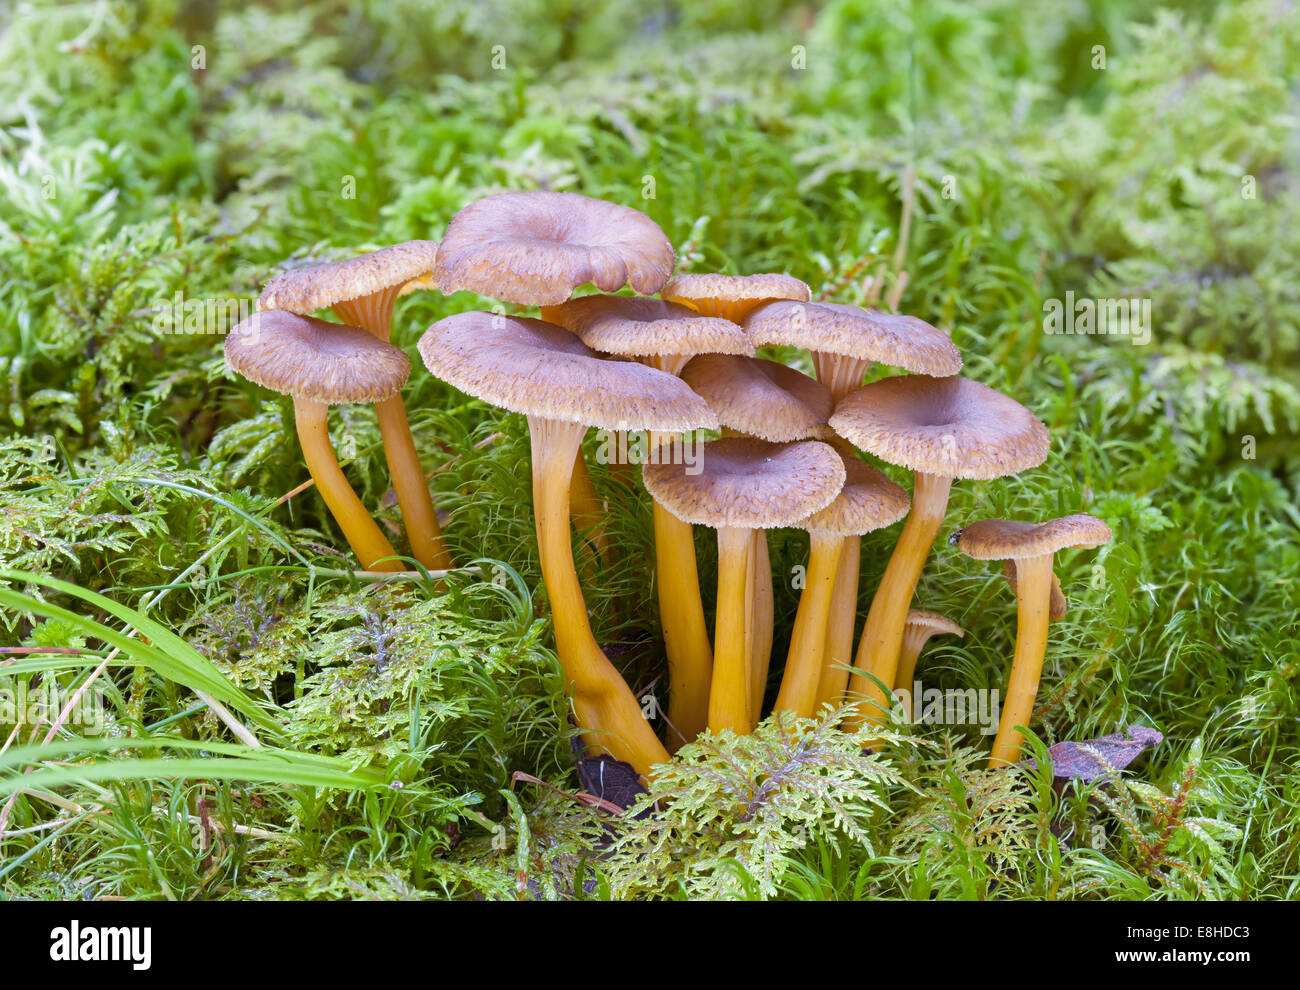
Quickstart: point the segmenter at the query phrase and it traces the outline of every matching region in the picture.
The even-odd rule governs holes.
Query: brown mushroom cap
[[[649,493],[673,515],[684,522],[718,528],[766,529],[792,525],[832,503],[845,482],[845,469],[839,454],[829,445],[812,440],[779,445],[748,437],[715,440],[705,445],[697,474],[690,474],[684,464],[645,464],[642,478]]]
[[[965,630],[953,621],[939,614],[923,610],[911,609],[907,615],[906,625],[914,629],[928,633],[928,636],[951,634],[964,638]]]
[[[701,354],[690,361],[681,372],[682,379],[714,409],[722,426],[773,442],[786,442],[824,435],[833,404],[830,392],[814,379],[779,362],[735,355]]]
[[[464,392],[504,409],[532,416],[612,430],[645,430],[673,433],[718,427],[717,419],[705,402],[677,377],[637,363],[601,358],[570,332],[540,320],[469,311],[433,323],[417,344],[428,369],[437,377]]]
[[[228,366],[252,382],[296,398],[328,404],[370,403],[393,397],[409,377],[409,360],[403,350],[381,341],[363,329],[278,310],[258,312],[236,325],[225,338],[225,354]]]
[[[946,333],[915,317],[883,313],[854,306],[826,303],[780,301],[767,303],[753,311],[742,324],[757,346],[779,345],[803,347],[815,352],[832,354],[899,367],[915,373],[943,377],[957,374],[962,366],[961,355]]]
[[[594,295],[571,300],[559,306],[550,314],[553,321],[576,334],[592,349],[606,353],[631,357],[646,357],[658,355],[689,355],[709,353],[752,355],[755,347],[739,326],[726,320],[701,316],[691,309],[657,299]]]
[[[1055,572],[1052,573],[1049,604],[1049,616],[1052,621],[1059,621],[1067,614],[1068,604],[1064,596],[1060,582]],[[1017,594],[1017,573],[1015,559],[1007,559],[1003,562],[1003,574],[1008,583],[1013,594]]]
[[[1038,524],[996,519],[981,520],[954,532],[949,541],[965,554],[977,560],[1027,559],[1047,555],[1070,547],[1094,547],[1110,542],[1113,534],[1105,522],[1086,514],[1075,514]]]
[[[904,375],[887,378],[858,388],[841,401],[828,422],[839,435],[885,461],[922,473],[953,478],[990,479],[1011,475],[1043,463],[1050,447],[1047,428],[1017,401],[976,381],[956,376],[941,378],[918,375]]]
[[[810,300],[810,288],[802,281],[787,275],[775,273],[763,273],[745,276],[733,276],[709,273],[677,275],[660,292],[661,298],[671,302],[679,303],[701,312],[709,312],[716,308],[713,303],[749,303],[755,305],[772,300]]]
[[[670,276],[676,259],[671,245],[659,226],[643,213],[624,206],[571,193],[525,192],[493,195],[469,204],[453,217],[445,231],[434,274],[444,294],[465,289],[486,296],[526,305],[554,305],[568,300],[575,287],[590,282],[605,292],[614,292],[626,284],[642,295],[658,292]]]
[[[841,536],[861,535],[890,525],[906,516],[910,508],[910,500],[906,490],[856,456],[839,451],[846,472],[846,481],[839,495],[824,509],[799,522],[797,526],[810,532]]]
[[[264,310],[283,310],[304,315],[348,301],[407,284],[429,274],[434,269],[439,247],[436,241],[416,240],[398,244],[352,258],[283,272],[267,283],[259,297],[258,306]]]

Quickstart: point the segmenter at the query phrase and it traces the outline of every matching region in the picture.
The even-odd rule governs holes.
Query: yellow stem
[[[454,566],[450,555],[442,539],[428,485],[414,445],[401,395],[375,404],[389,470],[413,556],[429,570],[446,570]]]
[[[448,570],[453,564],[442,538],[425,475],[416,451],[403,402],[400,395],[376,404],[377,417],[392,482],[413,556],[429,570]],[[393,286],[372,294],[336,304],[332,310],[338,318],[352,325],[361,326],[380,340],[390,342],[393,305],[401,286]]]
[[[755,727],[760,720],[770,666],[774,624],[774,592],[769,550],[766,531],[758,530],[753,532],[749,575],[751,594],[747,615],[747,637],[750,671],[751,722]]]
[[[1017,726],[1029,726],[1037,693],[1046,647],[1050,614],[1050,596],[1053,554],[1047,554],[1039,557],[1017,560],[1017,635],[1013,662],[989,765],[993,768],[1014,764],[1019,760],[1024,739]]]
[[[607,566],[610,562],[608,540],[604,528],[606,519],[605,508],[597,493],[581,450],[580,445],[575,455],[572,471],[570,499],[573,525],[577,532],[594,545],[601,559]]]
[[[850,699],[860,702],[855,712],[845,719],[846,728],[856,730],[866,720],[878,725],[888,721],[889,694],[866,676],[868,672],[889,688],[894,684],[899,654],[908,611],[921,573],[946,510],[952,479],[916,472],[911,510],[870,607],[855,660],[855,669],[847,689]]]
[[[340,468],[328,434],[328,405],[303,399],[294,399],[296,427],[305,462],[318,491],[359,561],[364,570],[397,571],[402,569],[402,563],[392,559],[396,552],[355,493]]]
[[[648,777],[652,764],[666,762],[669,755],[644,717],[635,696],[599,647],[591,631],[584,597],[575,571],[569,522],[569,494],[573,468],[585,429],[580,425],[529,417],[532,446],[533,494],[540,562],[550,602],[558,657],[571,691],[575,716],[589,747],[631,764],[642,775]]]
[[[713,732],[729,729],[740,735],[751,732],[751,706],[749,681],[749,657],[745,635],[745,617],[751,594],[747,579],[749,557],[753,543],[750,529],[723,528],[718,531],[719,555],[717,600],[715,622],[713,674],[710,693],[708,726]]]
[[[707,725],[713,661],[699,585],[696,557],[691,525],[676,518],[656,501],[653,505],[658,598],[669,673],[669,749],[675,751],[680,745],[692,741]]]
[[[914,711],[913,682],[918,659],[922,648],[929,638],[929,634],[923,630],[915,633],[908,631],[904,635],[900,651],[898,666],[894,683],[895,693],[900,699],[908,720],[912,720]]]
[[[815,709],[828,705],[837,709],[843,702],[853,660],[853,640],[856,623],[861,545],[861,537],[855,535],[845,539],[840,556],[827,624],[824,661]]]
[[[813,714],[816,704],[824,660],[828,620],[837,576],[839,561],[845,541],[843,537],[812,533],[809,563],[792,632],[790,645],[780,690],[775,703],[775,710],[792,712],[796,717],[805,718]]]

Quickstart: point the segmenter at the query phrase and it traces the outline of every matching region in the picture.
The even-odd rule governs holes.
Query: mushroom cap
[[[838,536],[861,535],[890,525],[906,516],[910,507],[910,500],[906,490],[892,481],[881,472],[855,456],[837,450],[841,457],[846,473],[846,481],[839,495],[825,508],[798,523],[798,527],[813,533],[823,533]]]
[[[768,303],[754,310],[742,323],[755,345],[779,345],[803,347],[815,352],[827,353],[899,367],[914,373],[943,377],[957,374],[963,365],[961,355],[946,333],[917,318],[833,303],[777,301]]]
[[[696,475],[689,473],[685,464],[644,464],[643,481],[650,494],[673,515],[684,522],[718,528],[766,529],[792,525],[832,503],[845,482],[845,469],[839,454],[829,445],[816,441],[776,444],[746,436],[713,441],[704,446]]]
[[[258,306],[264,310],[283,310],[304,315],[348,301],[407,284],[429,274],[433,270],[439,249],[438,241],[416,240],[390,246],[377,251],[338,261],[287,271],[270,280],[259,295]]]
[[[823,435],[834,404],[829,390],[814,379],[781,363],[753,357],[721,354],[699,354],[682,369],[681,378],[714,409],[722,426],[772,442],[787,442]]]
[[[231,368],[250,381],[295,398],[330,404],[365,403],[377,402],[397,394],[409,376],[409,359],[401,349],[382,341],[360,328],[278,310],[259,311],[235,326],[225,338],[225,359]]]
[[[1068,604],[1066,600],[1058,577],[1054,570],[1052,574],[1049,604],[1049,618],[1053,621],[1060,621],[1068,611]],[[1017,575],[1015,559],[1007,559],[1003,562],[1003,574],[1008,583],[1013,594],[1017,594]]]
[[[568,300],[575,287],[591,282],[604,292],[613,292],[627,284],[640,294],[654,294],[667,282],[676,261],[672,246],[659,226],[646,215],[630,208],[575,193],[540,192],[498,193],[465,206],[448,223],[435,268],[436,279],[444,294],[462,290],[523,305],[554,305]]]
[[[987,560],[1027,559],[1055,553],[1060,550],[1073,547],[1094,547],[1110,542],[1113,533],[1105,522],[1086,514],[1076,514],[1037,524],[998,519],[981,520],[954,532],[949,541],[972,559]]]
[[[458,389],[501,408],[531,416],[612,430],[646,430],[675,433],[717,427],[717,419],[705,402],[677,377],[641,364],[601,358],[569,331],[540,320],[468,311],[433,323],[417,343],[419,351],[431,373]]]
[[[1050,447],[1047,428],[1017,401],[976,381],[956,376],[937,378],[920,375],[900,375],[864,385],[842,399],[828,423],[842,437],[883,460],[922,473],[953,478],[990,479],[1011,475],[1043,463]]]
[[[907,614],[906,621],[906,626],[928,633],[927,640],[930,636],[952,634],[964,638],[965,630],[953,621],[942,615],[924,610],[910,609]]]
[[[661,298],[697,309],[704,300],[744,301],[758,303],[773,300],[810,300],[811,294],[807,284],[791,276],[777,273],[763,273],[745,276],[737,276],[709,273],[689,273],[676,276],[660,291]]]
[[[551,315],[554,322],[577,334],[586,345],[597,351],[631,357],[712,353],[753,355],[755,347],[739,326],[726,320],[701,316],[693,310],[657,299],[594,295],[568,301],[557,307]]]

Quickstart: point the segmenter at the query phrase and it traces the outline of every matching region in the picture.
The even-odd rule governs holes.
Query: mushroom
[[[837,406],[854,388],[858,387],[873,361],[915,373],[936,376],[954,376],[963,366],[960,354],[946,333],[917,318],[825,302],[771,302],[753,311],[742,323],[757,346],[798,346],[810,350],[818,380],[829,389]],[[819,704],[840,705],[852,655],[861,557],[861,538],[853,535],[845,544],[833,594],[827,639],[828,673],[819,692]]]
[[[693,355],[703,353],[752,355],[754,347],[742,330],[731,321],[701,316],[693,310],[659,300],[610,296],[585,296],[549,309],[554,321],[575,333],[593,350],[631,358],[676,375]],[[653,505],[658,600],[669,674],[669,750],[693,740],[706,726],[712,666],[712,655],[699,585],[694,542],[690,525],[680,521],[654,500]]]
[[[860,449],[915,472],[912,507],[869,609],[854,664],[848,693],[868,702],[845,721],[854,728],[866,717],[877,723],[883,722],[896,672],[906,617],[919,577],[945,513],[952,479],[991,479],[1011,475],[1043,463],[1048,453],[1049,439],[1046,427],[1017,401],[978,382],[956,376],[941,378],[918,375],[890,377],[861,387],[841,401],[829,421],[833,429]]]
[[[681,373],[683,380],[713,408],[724,428],[772,442],[784,442],[812,438],[828,438],[832,435],[826,423],[833,410],[833,400],[828,390],[812,378],[777,361],[728,354],[711,353],[699,355],[686,364]]]
[[[1075,514],[1035,525],[999,519],[982,520],[956,531],[949,540],[966,555],[978,560],[1014,560],[1016,576],[1017,628],[1014,658],[988,767],[1010,766],[1019,760],[1023,744],[1021,728],[1029,726],[1044,659],[1049,621],[1054,554],[1060,550],[1075,547],[1093,548],[1109,542],[1113,534],[1105,522],[1087,514]]]
[[[572,193],[537,191],[491,195],[465,206],[448,223],[433,274],[444,294],[465,290],[516,304],[540,306],[543,320],[555,322],[551,308],[569,299],[576,287],[591,282],[604,292],[615,292],[626,284],[644,296],[657,292],[670,277],[676,259],[671,245],[660,227],[646,215],[628,207]],[[571,499],[574,525],[589,534],[603,558],[608,559],[608,542],[604,532],[604,509],[584,462],[574,464]]]
[[[678,376],[684,365],[696,354],[754,355],[754,345],[740,327],[728,320],[702,316],[693,310],[657,299],[614,296],[593,295],[574,299],[549,309],[551,321],[578,335],[588,347],[601,352],[633,359]]]
[[[344,323],[362,327],[384,343],[390,342],[393,303],[405,287],[428,277],[438,254],[438,242],[419,239],[336,262],[288,271],[270,280],[257,301],[261,310],[284,310],[304,316],[329,308]],[[428,569],[441,570],[451,566],[431,499],[428,483],[418,458],[403,402],[398,394],[376,404],[376,413],[391,477],[413,556]]]
[[[714,408],[725,431],[781,443],[812,438],[829,439],[834,436],[826,424],[833,407],[829,392],[812,378],[779,362],[731,355],[707,354],[694,358],[682,372],[683,379]],[[755,529],[749,569],[751,590],[749,610],[749,632],[752,700],[755,723],[758,718],[767,682],[773,637],[774,599],[769,549],[765,530]]]
[[[433,273],[444,294],[464,290],[522,305],[553,306],[568,300],[574,288],[589,282],[605,292],[614,292],[626,284],[642,295],[656,294],[666,283],[676,262],[672,246],[658,225],[638,210],[572,193],[539,191],[496,194],[471,203],[456,214],[447,226]]]
[[[810,300],[810,288],[803,282],[785,274],[767,273],[744,276],[701,273],[677,275],[660,292],[661,299],[685,305],[704,315],[723,318],[738,323],[756,307],[773,300]]]
[[[829,505],[844,485],[845,471],[841,458],[830,446],[813,440],[782,445],[752,438],[727,438],[707,444],[700,473],[689,475],[682,464],[648,464],[643,467],[643,482],[652,496],[683,522],[717,528],[719,548],[718,586],[715,622],[713,676],[709,700],[708,726],[712,731],[730,730],[743,735],[753,728],[751,673],[744,621],[750,592],[747,579],[752,541],[751,531],[790,525]]]
[[[398,394],[409,375],[409,361],[404,352],[359,328],[273,310],[257,312],[234,327],[224,340],[227,365],[248,380],[293,398],[297,433],[307,468],[318,490],[364,569],[391,571],[402,570],[394,550],[351,487],[339,465],[329,437],[327,419],[329,405],[356,403],[380,403]]]
[[[895,694],[902,692],[901,699],[905,713],[910,722],[914,709],[913,680],[919,655],[928,640],[937,635],[955,635],[963,639],[966,631],[953,621],[939,614],[923,610],[911,609],[907,615],[895,684]]]
[[[419,341],[419,350],[431,372],[463,392],[528,417],[532,448],[533,493],[540,562],[552,610],[558,659],[572,688],[575,714],[590,746],[631,764],[640,774],[649,776],[651,765],[667,760],[667,752],[642,714],[638,701],[595,641],[575,568],[569,531],[569,496],[571,472],[587,427],[679,433],[718,425],[707,405],[678,378],[640,364],[601,359],[569,331],[538,320],[471,312],[448,317],[432,325]]]
[[[860,384],[873,361],[919,374],[941,377],[955,375],[962,369],[961,355],[946,333],[917,318],[825,302],[776,301],[757,308],[744,319],[743,327],[757,346],[796,346],[810,350],[818,379],[830,390],[836,404]]]
[[[796,615],[784,672],[775,708],[802,718],[810,717],[816,709],[821,678],[825,675],[825,649],[827,625],[840,557],[847,538],[887,526],[903,518],[908,513],[909,501],[905,490],[855,455],[838,451],[845,468],[846,480],[843,490],[828,507],[795,524],[810,533],[810,554],[805,583]]]

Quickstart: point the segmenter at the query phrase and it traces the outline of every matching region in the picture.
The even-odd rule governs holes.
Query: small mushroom
[[[888,688],[894,684],[906,616],[921,572],[943,518],[953,479],[990,479],[1011,475],[1043,463],[1049,450],[1047,427],[1015,400],[980,383],[960,377],[934,378],[920,374],[887,378],[859,388],[839,403],[829,425],[861,450],[914,471],[913,505],[870,607],[857,653],[848,693],[867,701],[847,722],[854,728],[866,717],[879,724],[886,718],[889,699],[869,674]]]
[[[729,729],[741,735],[751,731],[754,723],[749,648],[744,627],[750,591],[748,580],[753,530],[791,525],[830,504],[843,486],[846,473],[841,459],[831,446],[813,440],[782,445],[751,438],[727,438],[707,444],[701,472],[689,475],[682,464],[645,464],[642,481],[652,496],[683,522],[717,528],[719,546],[718,590],[715,620],[713,678],[710,692],[708,726],[713,731]]]
[[[249,380],[293,398],[297,432],[306,465],[321,496],[365,570],[401,571],[395,552],[345,478],[329,439],[327,419],[329,405],[357,403],[380,403],[398,394],[409,375],[409,361],[403,352],[359,328],[280,311],[260,311],[235,326],[225,339],[225,357],[230,368]]]
[[[693,359],[682,371],[682,378],[712,406],[724,428],[724,435],[754,436],[772,442],[790,442],[807,439],[832,439],[834,435],[826,424],[833,407],[829,392],[814,379],[777,361],[725,354],[703,354]],[[752,701],[756,722],[760,710],[770,666],[774,618],[774,594],[767,532],[755,529],[749,569],[751,590],[749,613],[749,631]]]
[[[583,296],[548,310],[555,322],[576,334],[592,349],[629,358],[676,375],[693,355],[708,353],[752,355],[754,346],[738,326],[727,320],[704,317],[690,309],[658,300],[611,296]],[[671,751],[695,738],[706,726],[712,657],[699,586],[692,527],[671,515],[656,500],[653,504],[658,599],[669,673],[669,747]]]
[[[662,299],[687,306],[703,315],[719,317],[739,324],[746,315],[757,307],[772,300],[791,300],[806,301],[811,298],[810,288],[803,282],[785,274],[765,273],[743,276],[735,276],[707,273],[677,275],[659,292]]]
[[[892,524],[908,513],[909,501],[904,489],[854,455],[838,451],[847,473],[843,490],[828,507],[795,524],[810,533],[810,555],[781,684],[774,708],[806,719],[816,710],[821,679],[827,675],[825,652],[827,626],[840,557],[848,536],[858,536]],[[845,669],[840,682],[848,676]]]
[[[915,373],[940,377],[956,375],[962,367],[961,355],[946,333],[917,318],[833,303],[781,301],[762,305],[743,320],[743,327],[757,346],[796,346],[811,351],[818,379],[831,391],[836,404],[859,385],[873,362]]]
[[[569,299],[574,289],[590,281],[604,292],[615,292],[626,284],[645,296],[657,292],[670,276],[676,260],[670,243],[658,225],[638,210],[572,193],[537,191],[491,195],[465,206],[448,223],[433,274],[444,294],[465,290],[516,304],[540,306],[543,321],[555,322],[554,307]],[[602,559],[609,560],[609,547],[605,529],[605,509],[579,451],[572,476],[571,508],[574,525],[594,543]]]
[[[676,259],[671,245],[659,226],[646,215],[628,207],[572,193],[538,191],[498,194],[481,199],[459,210],[447,226],[433,274],[444,293],[466,290],[517,304],[550,307],[567,301],[575,287],[591,282],[604,292],[615,292],[626,284],[644,296],[658,292],[670,277]]]
[[[937,635],[955,635],[964,639],[965,629],[940,614],[912,608],[907,616],[895,684],[895,694],[902,692],[902,702],[907,718],[912,719],[914,710],[913,681],[919,654],[929,639]]]
[[[920,374],[939,376],[955,375],[962,367],[961,355],[946,333],[917,318],[832,303],[794,302],[772,302],[756,309],[742,322],[747,332],[758,346],[778,345],[802,347],[810,350],[818,380],[828,388],[836,405],[861,383],[871,364],[876,362]],[[858,597],[858,581],[861,559],[861,537],[853,536],[845,544],[832,601],[826,648],[834,674],[826,679],[818,703],[838,706],[842,701],[844,670],[851,658]]]
[[[703,316],[687,308],[657,299],[614,296],[593,295],[574,299],[549,309],[550,321],[578,335],[588,347],[600,352],[634,359],[672,374],[679,375],[684,365],[696,354],[754,355],[754,345],[737,325],[727,320]]]
[[[258,299],[260,310],[284,310],[304,316],[329,308],[346,324],[360,326],[385,343],[390,341],[393,304],[405,288],[428,278],[437,258],[438,243],[430,240],[416,240],[336,262],[287,271],[268,282]],[[452,565],[441,535],[428,484],[415,448],[402,398],[398,394],[375,406],[393,486],[414,557],[429,570],[442,570]]]
[[[569,496],[572,471],[583,435],[589,427],[679,433],[718,425],[707,405],[676,377],[639,364],[601,359],[569,331],[538,320],[469,312],[439,320],[420,338],[419,350],[431,372],[463,392],[528,417],[532,447],[533,496],[541,567],[551,605],[558,657],[573,693],[573,707],[589,746],[629,763],[647,777],[653,764],[665,761],[669,756],[643,715],[636,698],[609,661],[592,634],[582,590],[574,566],[569,529]]]
[[[739,434],[777,442],[788,442],[810,438],[829,438],[832,434],[826,423],[833,410],[833,400],[828,390],[814,379],[779,362],[753,357],[711,353],[696,356],[681,370],[682,379],[713,408],[723,426]]]
[[[1050,613],[1054,554],[1060,550],[1075,547],[1093,548],[1109,542],[1113,536],[1106,523],[1087,514],[1076,514],[1035,525],[998,519],[981,520],[955,532],[949,541],[975,560],[1015,560],[1017,607],[1017,633],[1013,662],[990,760],[989,768],[1011,765],[1019,760],[1024,741],[1019,727],[1028,727],[1032,715],[1046,648]]]

